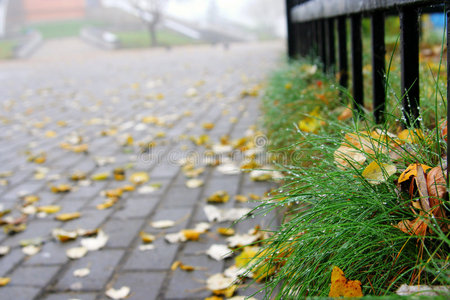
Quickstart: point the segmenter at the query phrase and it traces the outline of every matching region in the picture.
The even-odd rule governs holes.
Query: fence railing
[[[419,82],[419,16],[421,12],[444,12],[445,8],[447,23],[450,17],[449,11],[450,1],[424,0],[286,0],[286,4],[288,28],[288,54],[291,59],[300,56],[315,55],[319,57],[323,65],[325,72],[338,72],[340,85],[347,88],[350,74],[348,58],[347,39],[347,20],[350,20],[350,35],[352,94],[354,101],[355,109],[362,115],[364,105],[362,39],[362,18],[371,18],[371,39],[374,119],[377,123],[381,123],[384,119],[386,103],[385,60],[386,49],[385,44],[385,15],[393,15],[398,14],[400,18],[400,44],[402,101],[404,116],[407,125],[419,126],[419,120],[420,95]],[[447,106],[447,117],[450,113],[449,105]],[[449,38],[449,33],[447,29],[447,46]],[[448,46],[447,48],[447,58],[450,54]],[[447,59],[447,73],[450,66]],[[449,92],[447,88],[447,99],[449,99]]]

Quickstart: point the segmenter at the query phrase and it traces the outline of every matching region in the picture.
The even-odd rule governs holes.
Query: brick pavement
[[[192,227],[198,222],[207,220],[203,212],[206,197],[218,190],[228,190],[231,201],[217,206],[224,208],[251,206],[256,204],[236,203],[233,195],[254,193],[261,195],[271,187],[269,183],[248,181],[248,174],[226,175],[209,166],[200,177],[206,184],[193,190],[185,186],[186,179],[176,161],[190,153],[203,153],[206,149],[191,142],[188,137],[207,133],[214,144],[227,133],[233,139],[243,137],[248,129],[258,121],[260,100],[256,97],[240,97],[241,91],[261,82],[280,57],[283,48],[277,42],[260,44],[232,45],[230,49],[207,46],[177,48],[170,51],[159,50],[123,51],[108,53],[83,51],[48,57],[42,53],[26,61],[0,63],[0,77],[5,88],[0,89],[0,174],[5,175],[0,190],[0,203],[2,210],[11,209],[10,215],[15,218],[20,216],[21,195],[34,194],[40,197],[39,205],[60,205],[62,212],[81,212],[82,218],[63,223],[50,216],[29,215],[25,231],[10,236],[0,231],[0,246],[11,246],[11,252],[0,258],[0,277],[10,277],[12,282],[0,289],[0,299],[106,299],[105,290],[110,287],[130,286],[131,292],[129,299],[202,299],[212,294],[204,288],[206,278],[232,264],[233,260],[215,261],[202,253],[213,243],[225,243],[225,239],[215,233],[218,223],[197,242],[169,244],[163,240],[162,234]],[[111,208],[99,211],[95,206],[105,201],[100,191],[123,186],[123,182],[113,180],[91,181],[79,186],[67,179],[76,169],[90,175],[102,172],[112,172],[114,168],[126,166],[126,175],[139,171],[148,172],[151,183],[160,183],[161,188],[151,193],[128,192]],[[79,240],[63,244],[51,238],[51,231],[58,226],[68,230],[102,228],[109,237],[106,246],[77,260],[68,259],[64,250],[79,245]],[[19,245],[21,241],[40,237],[44,240],[40,253],[26,257]],[[89,146],[88,153],[76,153],[62,149],[59,143],[72,140],[79,135]],[[257,225],[268,226],[274,216],[246,220],[236,225],[237,231],[243,232]],[[143,230],[156,235],[155,250],[141,251],[139,233]],[[67,183],[78,187],[68,194],[51,193],[49,185]],[[148,223],[166,219],[178,221],[175,227],[164,230],[152,228]],[[193,272],[170,269],[175,260],[202,268]],[[30,154],[46,153],[46,160],[42,165],[27,161]],[[133,137],[133,145],[123,147],[117,142],[124,133]],[[75,277],[72,271],[85,267],[90,268],[90,274],[82,278]],[[143,153],[138,142],[156,141],[149,153]],[[156,116],[164,125],[141,122],[146,116]],[[250,295],[257,287],[239,289],[237,295]],[[114,161],[104,165],[99,164],[98,157],[114,157]],[[210,132],[202,128],[203,122],[212,122],[216,125]],[[186,96],[186,91],[194,87],[197,95]],[[44,171],[45,175],[36,178],[36,174]]]

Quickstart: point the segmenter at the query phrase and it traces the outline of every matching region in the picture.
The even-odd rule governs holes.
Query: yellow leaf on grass
[[[417,166],[420,165],[417,163],[413,163],[415,164],[410,164],[405,171],[403,171],[398,180],[399,183],[406,181],[412,176],[417,176]],[[422,166],[423,171],[425,172],[429,169],[431,169],[431,167],[423,164],[419,164]]]
[[[139,234],[141,239],[143,243],[150,243],[154,241],[156,237],[154,235],[147,233],[143,231],[142,230]]]
[[[243,251],[235,258],[235,265],[240,268],[242,268],[248,265],[249,262],[254,258],[255,258],[259,250],[259,248],[257,247],[245,247]]]
[[[405,142],[414,143],[419,143],[419,141],[424,139],[424,137],[423,133],[421,129],[416,129],[412,130],[408,129],[405,129],[398,134],[398,138],[403,141]]]
[[[228,287],[229,288],[218,290],[214,290],[212,291],[214,295],[222,295],[228,298],[232,297],[237,289],[238,286],[236,285],[232,285]]]
[[[319,128],[323,126],[326,123],[323,121],[318,119],[320,115],[320,107],[316,107],[313,111],[309,113],[309,116],[300,121],[299,121],[298,125],[300,130],[307,132],[313,132],[311,133],[317,132]]]
[[[39,212],[43,212],[49,214],[51,214],[59,212],[61,210],[61,206],[55,205],[50,205],[46,206],[43,206],[37,207],[37,211]]]
[[[286,90],[288,90],[292,89],[292,85],[293,86],[291,82],[287,82],[289,83],[286,83],[284,87],[285,87]]]
[[[187,240],[194,241],[198,241],[200,236],[200,232],[196,230],[190,229],[184,229],[186,230],[182,230],[181,232],[185,237]]]
[[[334,159],[336,164],[340,169],[344,170],[352,166],[357,167],[361,165],[366,161],[366,157],[360,150],[353,148],[345,146],[340,146],[334,153]]]
[[[207,201],[211,203],[224,203],[228,202],[230,197],[228,193],[227,192],[223,190],[219,190],[212,195],[207,198]]]
[[[132,174],[129,179],[132,183],[137,185],[142,184],[149,181],[149,175],[145,172],[137,172],[133,174]]]
[[[9,277],[0,277],[0,287],[6,286],[11,280]]]
[[[64,213],[56,216],[55,219],[61,221],[69,221],[81,217],[81,213],[77,212],[72,212],[74,213]]]
[[[384,163],[379,164],[375,161],[373,161],[366,167],[362,173],[362,176],[370,183],[375,184],[379,184],[385,181],[390,176],[394,174],[397,170],[396,166]]]
[[[102,181],[108,179],[110,175],[108,172],[103,172],[101,173],[97,173],[91,176],[91,179],[97,181]]]
[[[233,228],[219,227],[217,230],[218,233],[224,236],[231,236],[235,234],[235,230]]]
[[[363,296],[361,288],[361,283],[358,279],[354,281],[345,279],[344,273],[341,269],[336,266],[332,269],[331,282],[331,286],[329,294],[329,297],[361,297]]]

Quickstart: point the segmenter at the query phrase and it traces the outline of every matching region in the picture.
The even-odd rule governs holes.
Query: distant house
[[[26,22],[49,21],[62,20],[77,19],[85,17],[86,11],[86,0],[22,0],[22,4],[24,13],[24,18]]]

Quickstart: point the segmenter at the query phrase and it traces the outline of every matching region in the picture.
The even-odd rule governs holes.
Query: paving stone
[[[188,223],[191,217],[192,211],[192,207],[187,207],[185,208],[177,208],[165,209],[163,208],[157,211],[155,215],[151,219],[149,223],[146,227],[145,230],[149,232],[154,232],[152,233],[158,234],[162,232],[169,233],[178,232],[183,229],[186,229]],[[163,220],[170,220],[175,222],[175,226],[169,228],[163,229],[157,229],[153,228],[150,224],[152,222],[160,221]]]
[[[113,215],[113,218],[122,219],[139,218],[143,218],[149,215],[154,209],[158,205],[159,199],[154,196],[149,197],[144,199],[141,195],[139,198],[131,198],[127,200],[123,201],[122,200],[117,204],[119,208],[117,210]]]
[[[5,256],[1,257],[0,258],[0,277],[5,277],[9,271],[11,271],[14,267],[20,263],[25,256],[22,252],[21,248],[13,248],[10,253]]]
[[[87,229],[92,229],[99,228],[109,215],[110,215],[114,212],[111,210],[82,210],[80,218],[65,222],[58,222],[58,227],[61,227],[66,230]]]
[[[129,286],[131,291],[129,298],[128,296],[127,299],[132,300],[143,300],[141,299],[151,300],[158,299],[158,295],[161,287],[164,282],[166,276],[166,272],[127,272],[119,274],[119,275],[113,286],[115,288],[119,288],[123,286]]]
[[[9,238],[4,241],[3,245],[18,246],[21,240],[31,239],[36,238],[41,238],[45,239],[49,237],[51,233],[52,229],[57,228],[60,222],[50,219],[44,219],[40,220],[38,219],[30,222],[29,223],[26,230],[9,237]]]
[[[33,286],[44,287],[49,283],[59,270],[61,266],[54,266],[38,267],[40,266],[22,267],[22,266],[15,270],[11,276],[11,281],[14,285]]]
[[[42,247],[39,253],[30,257],[25,260],[24,265],[28,266],[33,265],[45,265],[43,266],[52,265],[61,265],[65,263],[69,260],[64,252],[68,249],[77,246],[78,243],[76,241],[64,243],[57,242],[53,240],[45,243]]]
[[[14,286],[10,286],[2,287],[0,296],[4,299],[6,299],[35,300],[41,291],[41,289],[40,288],[32,287]]]
[[[190,189],[183,185],[178,186],[172,186],[170,190],[168,191],[164,200],[163,201],[163,208],[186,207],[192,207],[198,200],[200,196],[201,190],[200,188],[194,189]]]
[[[87,300],[95,300],[97,295],[96,293],[81,293],[74,292],[70,293],[52,293],[47,295],[44,299],[45,300],[66,300],[70,299]]]
[[[136,236],[137,236],[145,220],[130,220],[114,219],[110,219],[103,227],[104,231],[109,237],[106,247],[111,248],[124,247],[128,247]]]
[[[170,164],[165,162],[164,163],[158,164],[151,172],[151,177],[165,178],[166,177],[170,178],[173,177],[179,172],[180,168],[179,166],[174,164],[175,163]]]
[[[178,249],[180,245],[178,244],[168,244],[164,239],[162,235],[152,243],[155,247],[155,249],[146,251],[140,251],[137,247],[132,251],[125,264],[123,269],[128,271],[131,270],[158,270],[168,270],[172,264],[176,255]],[[140,240],[138,245],[141,245]]]
[[[72,262],[67,270],[58,281],[55,287],[56,290],[63,291],[71,290],[71,285],[75,283],[81,283],[81,291],[89,291],[102,290],[105,285],[111,276],[116,266],[124,253],[124,250],[108,250],[104,249],[99,251],[90,252],[84,257]],[[73,270],[89,267],[91,272],[88,276],[82,278],[78,278],[73,275]]]
[[[210,275],[223,272],[223,262],[214,261],[205,256],[187,256],[179,258],[184,264],[202,268],[200,270],[196,270],[192,272],[188,272],[178,269],[173,272],[165,296],[166,299],[202,299],[206,297],[213,296],[211,292],[205,289],[206,284],[201,282],[206,280]]]

